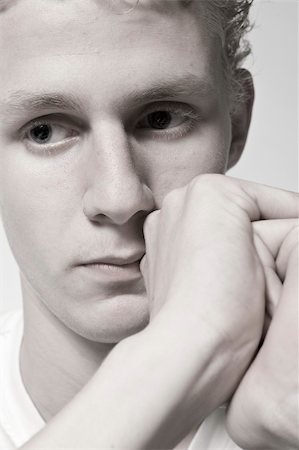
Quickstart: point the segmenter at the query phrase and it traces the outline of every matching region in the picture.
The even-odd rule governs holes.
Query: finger
[[[299,222],[296,218],[288,219],[265,220],[257,221],[252,223],[255,235],[258,235],[263,242],[269,250],[274,260],[275,260],[277,256],[281,246],[289,232],[293,229],[298,226]]]
[[[298,381],[298,362],[297,362],[298,348],[298,284],[294,282],[294,273],[288,271],[284,282],[280,301],[270,326],[266,337],[257,359],[264,361],[263,369],[267,366],[269,373],[273,380],[277,377],[277,386],[293,388],[293,394],[294,403],[297,403]],[[283,392],[281,398],[284,398]]]
[[[144,279],[147,295],[151,308],[153,301],[153,288],[152,284],[153,276],[153,272],[155,267],[157,247],[157,243],[159,228],[159,224],[160,210],[156,210],[147,216],[144,225],[143,229],[145,241],[146,250],[146,254],[142,259],[140,265],[140,269]]]
[[[269,327],[271,323],[272,317],[270,317],[266,312],[264,320],[264,326],[263,328],[261,340],[259,345],[261,346],[264,341],[266,335],[268,331]]]
[[[251,199],[251,203],[244,205],[251,220],[254,221],[264,219],[277,219],[298,218],[299,214],[299,194],[297,193],[284,190],[264,185],[238,179],[235,179],[244,192]]]
[[[155,242],[156,242],[156,238],[158,234],[158,229],[159,219],[161,211],[159,210],[155,210],[148,215],[145,220],[143,228],[144,237],[147,245],[150,246]]]
[[[269,267],[265,267],[264,270],[265,275],[266,291],[266,312],[270,318],[272,318],[279,303],[279,300],[281,296],[282,287],[282,283],[275,270]]]
[[[142,275],[144,279],[146,290],[148,289],[148,266],[147,262],[146,253],[141,260],[140,265],[140,270]]]
[[[254,233],[254,241],[255,247],[261,262],[264,270],[265,282],[266,311],[266,317],[269,317],[271,319],[278,304],[281,293],[282,284],[276,272],[276,268],[274,259],[270,251],[257,233]]]
[[[297,226],[292,228],[286,236],[279,250],[276,260],[276,264],[277,272],[282,280],[284,280],[287,272],[292,271],[294,274],[296,284],[298,287],[298,267],[299,245],[299,226]]]

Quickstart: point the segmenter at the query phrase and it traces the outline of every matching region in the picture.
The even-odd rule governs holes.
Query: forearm
[[[294,251],[295,262],[290,257],[290,263],[293,262],[284,281],[282,296],[262,347],[255,360],[242,381],[230,405],[228,416],[228,425],[232,438],[244,449],[266,448],[271,449],[298,449],[299,441],[298,429],[299,424],[298,407],[298,363],[297,359],[298,351],[298,308],[297,304],[298,294],[298,256]]]
[[[194,358],[194,348],[191,341],[178,339],[175,333],[180,331],[174,328],[172,333],[168,322],[165,327],[160,323],[136,335],[126,339],[116,346],[93,378],[75,398],[58,414],[50,421],[48,425],[21,449],[30,450],[45,448],[70,448],[74,449],[85,448],[145,449],[154,448],[172,448],[197,424],[205,418],[214,406],[209,400],[211,387],[211,379],[215,380],[216,373],[221,373],[220,363],[214,363],[211,355],[219,352],[218,343],[207,345],[206,339],[202,338],[202,343],[196,343],[198,358]],[[196,416],[192,413],[195,401],[198,406]],[[197,379],[196,396],[192,390]]]

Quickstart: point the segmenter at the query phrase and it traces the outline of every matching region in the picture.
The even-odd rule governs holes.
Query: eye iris
[[[52,134],[52,132],[50,126],[45,124],[43,124],[35,127],[30,131],[30,135],[33,140],[39,143],[43,143],[47,142],[50,138]]]
[[[164,129],[168,127],[171,122],[172,118],[171,113],[170,113],[166,111],[157,111],[148,115],[148,121],[150,126],[155,129]]]

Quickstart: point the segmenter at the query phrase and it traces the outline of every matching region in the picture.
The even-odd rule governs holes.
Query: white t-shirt
[[[20,347],[23,331],[23,319],[21,310],[6,313],[0,316],[0,450],[9,450],[17,448],[21,446],[42,428],[45,424],[31,400],[23,384],[19,367],[19,357]],[[225,408],[219,408],[208,417],[203,423],[192,440],[188,450],[240,450],[240,447],[236,446],[229,437],[225,429]]]
[[[19,366],[19,353],[23,330],[22,311],[18,311],[10,312],[0,316],[0,449],[5,450],[18,448],[22,445],[44,426],[44,422],[32,402],[23,384],[20,373]]]

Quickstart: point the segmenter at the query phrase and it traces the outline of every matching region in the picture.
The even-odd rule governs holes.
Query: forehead
[[[193,14],[191,10],[174,1],[164,0],[162,9],[151,7],[151,0],[140,0],[139,6],[129,13],[122,13],[122,8],[118,9],[111,8],[111,2],[90,0],[18,0],[13,6],[0,15],[0,49],[5,71],[1,74],[2,82],[0,96],[19,90],[26,90],[30,87],[36,89],[57,91],[72,86],[76,92],[88,93],[88,88],[92,87],[93,93],[114,92],[118,89],[140,88],[154,79],[168,78],[174,75],[181,77],[194,74],[199,77],[216,81],[216,53],[206,33],[200,15]],[[121,6],[122,0],[113,1]]]

